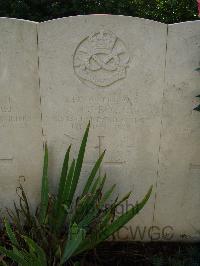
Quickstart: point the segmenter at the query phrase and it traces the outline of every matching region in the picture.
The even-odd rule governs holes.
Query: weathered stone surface
[[[147,20],[120,16],[80,16],[67,18],[47,22],[39,24],[39,47],[42,107],[43,115],[43,128],[50,150],[51,165],[50,169],[51,177],[57,180],[66,147],[72,142],[75,155],[85,127],[90,119],[91,129],[82,180],[86,178],[88,170],[100,152],[106,148],[107,151],[101,173],[107,172],[108,178],[108,184],[117,183],[120,196],[132,190],[134,196],[128,201],[130,205],[143,197],[150,185],[155,183],[157,170],[158,154],[160,139],[160,130],[163,89],[167,25]],[[144,226],[150,227],[153,218],[154,198],[154,192],[144,211],[124,229],[120,236],[122,238],[131,237],[131,225],[133,232],[138,224],[143,231]],[[148,239],[149,235],[145,234],[144,238]]]
[[[16,187],[18,186],[19,176],[24,176],[26,180],[26,189],[29,193],[30,198],[35,201],[40,183],[42,158],[41,117],[38,78],[37,55],[37,36],[36,23],[11,19],[0,18],[0,109],[0,205],[10,207],[16,197]]]
[[[25,176],[27,188],[32,200],[36,200],[39,191],[42,165],[42,145],[43,139],[48,141],[50,165],[49,169],[50,179],[54,188],[58,180],[65,151],[69,144],[73,143],[72,152],[76,157],[84,129],[90,119],[91,127],[79,190],[85,181],[88,173],[101,152],[107,150],[100,174],[107,172],[108,179],[106,187],[116,182],[118,188],[115,194],[123,195],[132,189],[133,195],[125,206],[118,209],[120,214],[143,197],[150,185],[155,186],[150,200],[142,212],[116,235],[118,240],[195,240],[200,238],[197,232],[200,228],[198,209],[200,198],[199,189],[200,185],[199,176],[200,163],[198,156],[200,149],[200,114],[192,110],[192,101],[199,92],[199,74],[194,70],[199,67],[200,43],[200,21],[168,25],[143,19],[121,16],[92,15],[65,18],[41,23],[36,23],[10,19],[0,19],[0,179],[0,198],[1,206],[9,206],[14,198],[19,176]]]
[[[200,21],[170,25],[168,30],[167,49],[165,83],[162,125],[160,153],[159,158],[157,192],[154,224],[161,226],[165,225],[166,223],[174,228],[174,239],[190,240],[194,240],[200,237],[196,230],[200,230],[200,214],[199,210],[200,196],[200,160],[199,156],[200,150],[200,116],[198,112],[192,110],[192,102],[199,93],[200,88],[199,75],[195,70],[199,66],[200,58]]]

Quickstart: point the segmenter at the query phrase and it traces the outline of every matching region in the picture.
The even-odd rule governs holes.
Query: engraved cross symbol
[[[126,161],[123,161],[117,160],[115,161],[103,161],[99,169],[99,176],[101,176],[102,170],[102,165],[116,165],[114,166],[118,165],[116,166],[122,165],[126,163]],[[98,155],[100,158],[100,156],[103,152],[103,140],[104,136],[98,136],[98,146],[94,147],[98,149]],[[95,163],[95,161],[86,161],[85,164],[90,164],[94,165]]]

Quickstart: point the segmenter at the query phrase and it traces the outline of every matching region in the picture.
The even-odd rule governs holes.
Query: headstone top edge
[[[39,25],[44,24],[58,22],[56,21],[74,20],[88,18],[96,18],[103,17],[118,18],[127,20],[144,21],[161,25],[165,25],[166,26],[168,24],[144,18],[128,16],[124,15],[120,15],[104,14],[90,14],[88,15],[81,15],[65,17],[58,18],[45,21],[39,23]]]
[[[182,27],[182,26],[194,24],[200,24],[200,18],[199,20],[197,19],[198,20],[188,21],[180,22],[178,23],[168,24],[168,28],[169,26],[170,28],[176,26]]]
[[[195,20],[191,21],[187,21],[170,24],[165,23],[149,19],[137,17],[128,16],[124,15],[103,14],[90,14],[88,15],[80,15],[65,17],[57,18],[45,21],[40,22],[23,19],[6,17],[0,17],[0,22],[5,20],[12,21],[27,23],[37,24],[37,25],[49,23],[53,23],[58,21],[75,19],[80,18],[100,17],[103,16],[107,17],[111,17],[115,18],[115,17],[124,19],[128,19],[140,21],[144,21],[157,24],[165,25],[170,27],[175,26],[180,26],[188,24],[196,24],[200,23],[200,19]]]
[[[3,22],[8,21],[13,22],[26,23],[35,24],[35,25],[39,24],[39,22],[28,20],[15,18],[5,17],[0,17],[0,23]]]

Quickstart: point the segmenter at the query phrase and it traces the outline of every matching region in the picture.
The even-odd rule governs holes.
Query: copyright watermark
[[[174,229],[172,226],[168,225],[162,227],[154,225],[155,226],[140,226],[142,225],[133,226],[129,225],[131,226],[125,226],[122,228],[111,237],[111,240],[124,241],[149,241],[147,240],[155,241],[159,241],[163,240],[168,241],[172,240],[174,236]]]

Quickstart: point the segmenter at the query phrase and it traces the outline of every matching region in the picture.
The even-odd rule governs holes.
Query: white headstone
[[[196,70],[199,66],[200,62],[200,21],[169,25],[168,32],[165,83],[162,125],[160,154],[159,156],[158,179],[157,192],[154,223],[162,227],[166,222],[174,228],[174,239],[181,240],[192,240],[199,239],[200,235],[197,231],[200,229],[200,214],[199,210],[200,198],[200,136],[200,113],[192,110],[192,102],[200,91],[200,77]]]
[[[167,26],[156,22],[135,18],[119,16],[78,16],[51,21],[39,25],[39,45],[41,88],[41,93],[43,116],[43,130],[49,144],[51,165],[50,172],[52,178],[57,178],[59,173],[66,148],[71,142],[76,149],[80,143],[81,137],[89,119],[91,123],[91,130],[89,138],[87,153],[82,180],[86,180],[88,170],[103,150],[107,150],[101,173],[107,172],[109,184],[117,183],[119,192],[121,196],[132,190],[133,194],[128,203],[133,204],[144,196],[151,184],[155,184],[157,176],[158,153],[160,141],[161,118],[165,59]],[[150,200],[145,208],[136,219],[132,221],[125,231],[121,233],[120,238],[131,237],[131,226],[139,225],[142,229],[146,226],[151,226],[153,217],[154,201],[154,192]]]
[[[17,199],[16,194],[16,188],[19,184],[19,176],[25,176],[20,180],[26,179],[25,186],[30,197],[34,203],[36,198],[40,184],[42,159],[41,116],[38,75],[37,42],[37,36],[36,23],[11,19],[0,18],[0,23],[0,112],[0,205],[8,207],[13,206],[13,200]]]

